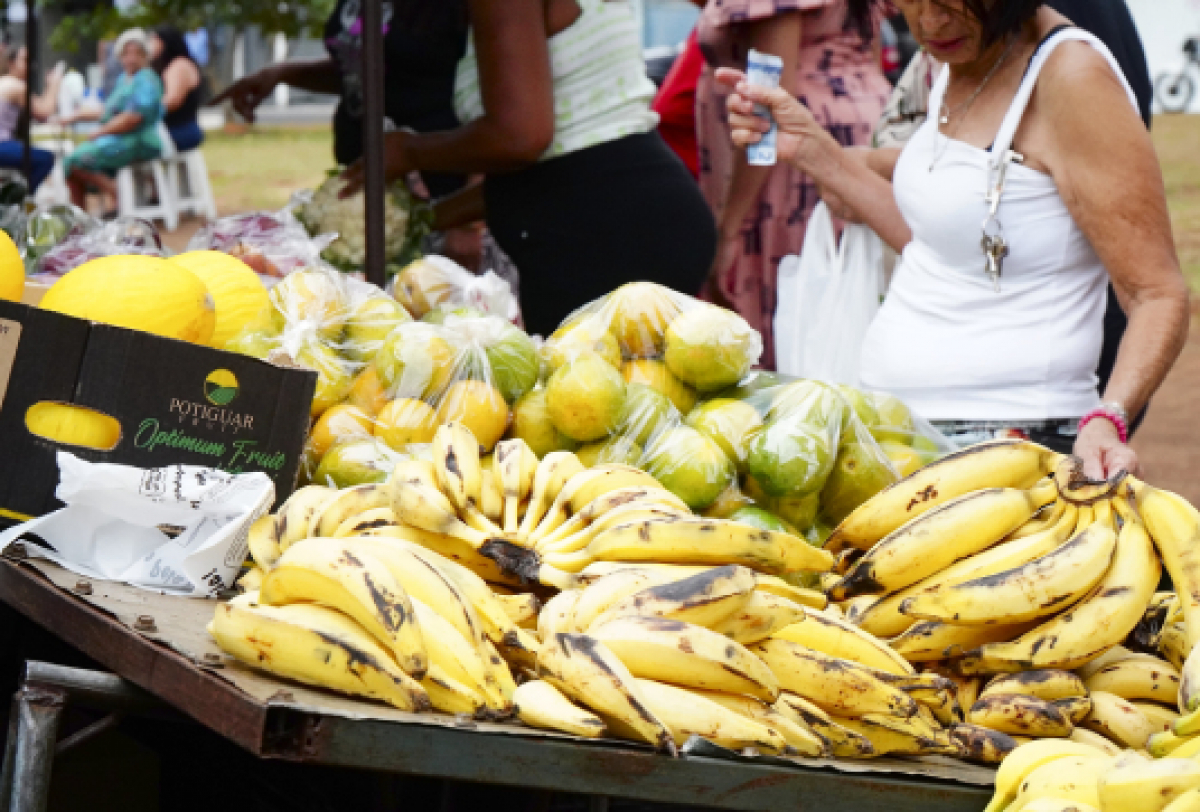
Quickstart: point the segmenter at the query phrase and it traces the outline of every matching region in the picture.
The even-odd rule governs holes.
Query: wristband
[[[1085,414],[1079,421],[1078,431],[1082,432],[1086,425],[1094,419],[1101,418],[1109,421],[1117,430],[1120,442],[1126,445],[1128,441],[1128,425],[1124,417],[1114,410],[1102,406]]]

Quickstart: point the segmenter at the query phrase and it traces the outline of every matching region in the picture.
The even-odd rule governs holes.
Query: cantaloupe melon
[[[222,347],[237,334],[249,328],[269,326],[270,303],[266,289],[252,269],[236,257],[217,251],[192,251],[173,257],[170,261],[187,269],[200,278],[213,298],[216,309],[216,321],[211,343],[214,347]]]

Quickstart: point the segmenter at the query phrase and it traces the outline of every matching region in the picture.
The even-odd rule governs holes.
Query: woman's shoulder
[[[164,76],[171,74],[194,84],[198,84],[200,80],[200,71],[194,62],[189,58],[185,56],[177,56],[168,64],[164,70]]]
[[[1039,81],[1039,89],[1043,88],[1052,92],[1070,93],[1083,87],[1114,86],[1124,92],[1118,75],[1112,63],[1103,50],[1105,46],[1098,40],[1091,37],[1087,39],[1069,39],[1060,43],[1046,59]]]

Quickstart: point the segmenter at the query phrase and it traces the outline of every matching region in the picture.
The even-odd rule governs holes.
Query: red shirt
[[[652,104],[652,109],[660,115],[659,132],[668,145],[683,161],[693,175],[698,177],[699,171],[695,113],[696,89],[705,61],[698,46],[697,34],[694,29],[686,43],[683,51],[674,63]]]

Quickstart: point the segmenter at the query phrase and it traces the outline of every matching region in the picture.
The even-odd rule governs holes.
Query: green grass
[[[218,209],[222,215],[258,210],[275,210],[283,207],[295,191],[315,187],[324,180],[325,172],[333,166],[332,137],[328,125],[307,127],[253,127],[241,133],[215,132],[208,134],[203,148]]]
[[[1182,268],[1193,291],[1200,294],[1200,115],[1164,115],[1156,117],[1153,126],[1153,137],[1162,167],[1175,239]]]

